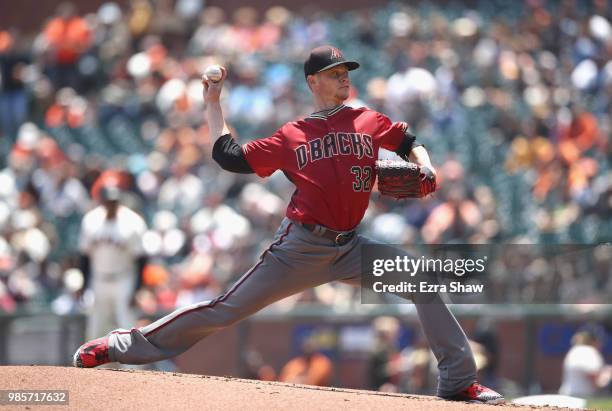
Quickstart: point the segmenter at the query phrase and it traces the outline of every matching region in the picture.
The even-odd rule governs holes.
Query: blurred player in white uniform
[[[85,288],[90,286],[94,296],[94,302],[88,324],[88,335],[93,336],[104,334],[118,327],[128,327],[137,320],[131,307],[135,291],[141,286],[142,273],[146,260],[142,245],[142,237],[146,230],[146,224],[142,217],[134,211],[120,203],[120,190],[114,186],[102,187],[100,194],[101,204],[87,213],[82,220],[79,242],[79,247],[81,254],[81,268],[85,277]]]
[[[609,384],[612,376],[612,367],[605,364],[605,360],[601,352],[606,335],[605,328],[592,324],[588,324],[577,331],[577,332],[572,338],[572,347],[565,356],[563,364],[563,375],[562,384],[559,390],[559,394],[585,398],[592,397]]]

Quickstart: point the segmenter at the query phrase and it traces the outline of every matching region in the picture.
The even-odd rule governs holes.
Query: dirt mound
[[[471,410],[550,410],[558,408],[516,406],[507,404],[496,406],[448,402],[433,397],[392,394],[336,388],[326,388],[238,379],[226,377],[215,377],[187,374],[126,370],[98,369],[83,369],[43,366],[0,366],[0,390],[69,390],[69,406],[45,406],[45,410],[57,409],[94,410],[123,409],[180,410],[269,410],[288,409],[292,411],[305,410],[337,410],[341,409],[360,410],[413,410],[417,411],[430,410],[454,411]],[[33,405],[21,405],[10,409],[32,409]]]

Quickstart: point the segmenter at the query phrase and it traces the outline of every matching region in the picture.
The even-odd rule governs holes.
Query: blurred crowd
[[[431,154],[440,179],[441,191],[421,201],[396,202],[374,194],[361,231],[387,243],[603,243],[612,239],[612,172],[609,165],[612,97],[612,7],[609,1],[478,1],[473,9],[456,2],[442,6],[433,3],[376,5],[376,9],[333,14],[307,7],[294,12],[279,6],[262,11],[248,6],[228,12],[198,0],[132,0],[125,8],[109,1],[90,14],[78,11],[76,3],[62,3],[36,33],[20,32],[19,26],[0,28],[0,310],[12,312],[19,307],[51,307],[58,313],[78,311],[88,298],[76,261],[79,226],[83,214],[98,202],[97,191],[103,182],[114,182],[124,190],[123,202],[144,216],[149,227],[142,241],[149,260],[135,303],[143,313],[152,314],[215,296],[253,264],[281,220],[293,188],[280,172],[265,180],[223,172],[211,159],[211,140],[203,114],[201,74],[210,63],[224,64],[229,72],[223,99],[227,120],[239,142],[267,136],[284,122],[313,112],[301,65],[308,50],[320,44],[334,44],[363,66],[351,74],[354,86],[349,104],[381,110],[395,121],[406,121]],[[285,308],[305,301],[348,306],[357,302],[358,291],[328,284],[284,301]],[[612,282],[604,275],[599,290],[610,290]]]

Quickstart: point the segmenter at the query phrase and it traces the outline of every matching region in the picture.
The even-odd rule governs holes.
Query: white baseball
[[[204,73],[208,80],[215,83],[220,81],[223,75],[222,68],[218,65],[212,65],[208,67],[207,67]]]

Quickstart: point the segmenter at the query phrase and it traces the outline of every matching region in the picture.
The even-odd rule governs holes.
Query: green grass
[[[588,408],[593,409],[612,411],[612,397],[602,397],[604,398],[599,398],[588,400],[587,405]]]

